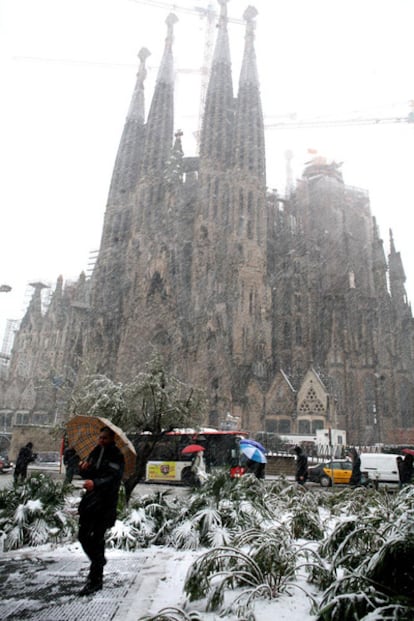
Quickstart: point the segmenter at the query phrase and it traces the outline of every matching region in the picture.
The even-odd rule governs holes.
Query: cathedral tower
[[[147,119],[144,108],[144,86],[148,49],[141,48],[136,82],[117,154],[108,198],[98,259],[90,280],[82,275],[74,285],[59,280],[47,312],[42,311],[40,283],[34,284],[34,296],[16,337],[8,383],[3,381],[0,408],[33,425],[42,415],[55,422],[64,385],[69,390],[82,372],[102,373],[119,382],[132,380],[154,353],[161,354],[167,367],[177,376],[204,389],[210,406],[205,423],[218,428],[231,415],[249,432],[314,434],[320,427],[346,429],[349,443],[369,444],[394,441],[414,425],[414,324],[406,295],[404,268],[391,236],[390,253],[386,259],[378,227],[372,216],[368,192],[345,184],[340,165],[318,155],[310,159],[296,184],[289,178],[287,197],[266,190],[264,126],[255,49],[255,8],[245,10],[245,43],[236,97],[234,96],[226,0],[219,0],[220,14],[202,125],[199,156],[185,156],[181,132],[175,124],[173,47],[175,15],[167,16],[165,44]]]

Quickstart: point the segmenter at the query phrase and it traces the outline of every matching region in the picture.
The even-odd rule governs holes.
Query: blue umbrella
[[[256,462],[261,463],[268,463],[265,454],[257,447],[253,445],[240,442],[240,449],[241,453],[245,455],[249,459]]]
[[[266,448],[258,442],[252,439],[243,439],[240,441],[240,445],[251,445],[257,448],[264,453],[268,452]]]

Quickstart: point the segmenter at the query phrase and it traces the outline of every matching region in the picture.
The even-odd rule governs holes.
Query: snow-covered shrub
[[[318,553],[327,560],[321,573],[321,565],[316,564],[310,574],[310,579],[322,587],[326,585],[326,574],[332,581],[323,594],[317,613],[317,621],[340,621],[347,619],[385,620],[410,621],[414,607],[414,578],[413,574],[414,536],[412,518],[414,492],[402,490],[399,494],[367,493],[363,507],[360,502],[360,494],[359,489],[355,502],[347,497],[346,502],[348,509],[353,507],[355,514],[339,524],[320,546]]]
[[[188,612],[178,608],[172,607],[163,608],[154,615],[146,616],[141,618],[140,621],[201,621],[202,618],[199,613],[195,611],[191,612]]]
[[[35,546],[50,542],[62,542],[72,538],[77,526],[76,519],[66,510],[65,499],[66,489],[62,483],[55,481],[47,475],[39,473],[31,476],[21,485],[8,487],[0,491],[0,528],[2,545],[4,550],[16,549],[25,546]]]
[[[236,536],[232,547],[217,547],[207,552],[194,562],[189,570],[185,581],[184,590],[190,601],[206,598],[206,611],[219,609],[222,616],[251,614],[251,606],[255,599],[264,597],[270,599],[276,597],[286,590],[288,582],[295,576],[296,558],[295,550],[288,532],[283,528],[276,528],[272,530],[262,530],[252,528]],[[232,589],[236,592],[230,603],[223,608],[225,593]]]
[[[200,545],[200,535],[197,522],[190,520],[185,520],[177,525],[168,536],[166,541],[167,545],[170,545],[177,549],[188,550],[196,550]]]
[[[199,544],[206,547],[213,547],[221,545],[226,545],[230,544],[232,538],[232,534],[227,528],[223,526],[220,512],[215,508],[211,506],[205,506],[198,511],[192,516],[191,520],[197,530],[199,539]]]
[[[140,498],[135,498],[127,505],[118,505],[118,512],[119,518],[113,528],[108,531],[106,539],[109,545],[114,548],[129,550],[146,547],[152,544],[165,544],[170,537],[172,530],[182,521],[183,507],[177,498],[164,491],[146,495]]]
[[[136,548],[138,537],[138,530],[131,523],[127,523],[127,521],[116,520],[115,525],[107,532],[106,540],[109,546],[113,548],[122,549],[129,551]]]

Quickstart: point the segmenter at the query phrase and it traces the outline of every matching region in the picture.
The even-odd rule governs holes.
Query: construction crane
[[[265,124],[265,129],[306,129],[319,128],[342,127],[366,125],[378,125],[404,123],[414,123],[414,100],[409,102],[409,111],[404,115],[390,115],[383,116],[364,113],[358,113],[356,117],[354,113],[349,115],[337,118],[327,117],[318,117],[307,119],[300,119],[297,114],[286,115],[283,120]]]
[[[211,2],[208,3],[207,7],[194,7],[190,8],[175,3],[165,2],[161,0],[129,0],[132,2],[139,4],[143,4],[155,7],[168,9],[173,12],[182,12],[190,14],[197,15],[201,18],[206,17],[208,21],[212,15],[217,18],[218,15]],[[227,22],[235,24],[244,25],[244,21],[236,18],[227,17]]]

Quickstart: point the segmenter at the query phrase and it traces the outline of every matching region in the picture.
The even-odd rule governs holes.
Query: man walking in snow
[[[79,472],[82,478],[86,479],[83,486],[86,491],[79,505],[79,529],[78,538],[86,554],[91,561],[89,574],[85,585],[79,595],[89,595],[103,588],[103,569],[106,562],[104,553],[105,549],[105,531],[114,525],[116,518],[116,511],[119,491],[124,469],[124,459],[123,455],[114,442],[115,436],[113,430],[106,426],[101,428],[98,440],[98,444],[92,451],[86,461],[79,462]]]
[[[66,470],[65,475],[65,483],[71,483],[74,475],[78,473],[79,461],[79,457],[76,452],[76,451],[72,446],[66,448],[63,454],[63,461]]]
[[[306,455],[303,450],[300,446],[295,446],[294,451],[297,457],[296,464],[296,474],[295,478],[296,482],[303,486],[306,482],[308,477],[308,460]]]
[[[26,479],[27,473],[28,465],[36,459],[37,455],[33,453],[33,442],[28,442],[25,446],[20,449],[16,462],[14,473],[14,481],[16,484],[20,481],[22,482]]]

